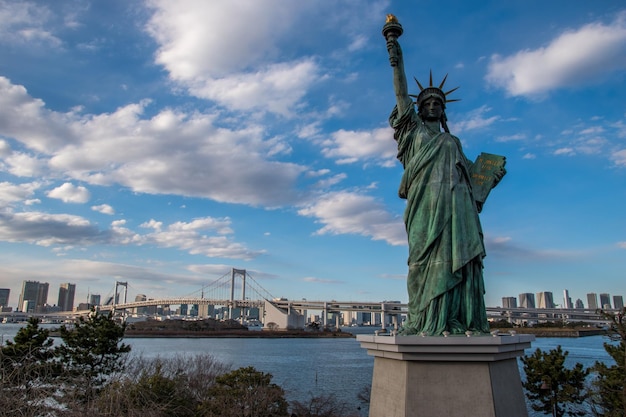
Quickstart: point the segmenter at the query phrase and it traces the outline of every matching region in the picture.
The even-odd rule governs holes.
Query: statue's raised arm
[[[408,107],[413,105],[412,101],[408,93],[408,89],[404,66],[402,51],[397,38],[402,35],[403,31],[402,27],[394,15],[390,14],[387,17],[386,23],[383,28],[382,32],[387,42],[387,47],[390,63],[393,69],[393,78],[394,90],[399,114],[403,114]]]

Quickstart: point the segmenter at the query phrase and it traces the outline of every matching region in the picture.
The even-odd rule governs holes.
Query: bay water
[[[347,404],[352,414],[367,417],[368,406],[359,400],[359,395],[371,385],[374,358],[368,355],[355,338],[125,338],[124,342],[132,347],[131,354],[149,358],[209,354],[218,361],[229,365],[234,369],[251,366],[260,371],[272,374],[272,381],[285,389],[287,400],[306,402],[313,396],[332,395],[340,402]],[[602,346],[609,340],[601,335],[577,338],[537,338],[525,354],[530,354],[537,348],[548,351],[560,345],[568,354],[566,366],[571,367],[578,362],[589,368],[597,361],[613,362]],[[15,336],[22,324],[0,324],[0,332],[3,342]],[[350,327],[342,330],[358,334],[373,334],[377,327]]]

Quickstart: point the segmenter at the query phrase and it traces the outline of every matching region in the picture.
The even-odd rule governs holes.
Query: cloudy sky
[[[402,171],[387,118],[395,102],[390,68],[381,29],[387,13],[396,14],[404,27],[403,46],[407,76],[427,83],[430,69],[436,82],[449,73],[446,86],[459,87],[447,111],[451,129],[461,140],[470,160],[484,151],[507,156],[508,175],[492,193],[481,215],[488,255],[485,261],[486,302],[491,306],[501,305],[501,297],[527,292],[552,291],[558,304],[566,287],[575,301],[591,291],[626,295],[626,9],[623,2],[574,0],[536,1],[378,1],[196,0],[22,1],[0,0],[0,287],[11,288],[10,305],[16,307],[23,279],[50,282],[49,304],[56,304],[59,283],[77,284],[76,302],[86,301],[88,294],[112,295],[115,281],[128,281],[129,298],[139,293],[153,297],[194,296],[235,268],[247,270],[250,277],[273,296],[315,300],[406,301],[407,246],[402,217],[405,202],[396,195]]]

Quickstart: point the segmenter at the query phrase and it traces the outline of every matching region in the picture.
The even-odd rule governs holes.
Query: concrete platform
[[[370,417],[465,417],[469,416],[492,417],[528,417],[517,361],[517,357],[522,356],[534,339],[533,335],[507,335],[436,337],[357,335],[357,340],[375,359],[370,400]]]

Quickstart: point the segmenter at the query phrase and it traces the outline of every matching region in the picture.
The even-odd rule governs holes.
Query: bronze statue
[[[465,156],[459,139],[449,133],[445,111],[447,103],[453,102],[446,96],[457,89],[443,92],[446,76],[438,87],[433,85],[431,71],[430,84],[425,88],[415,79],[421,92],[417,96],[409,95],[402,53],[398,38],[404,31],[394,15],[389,15],[383,29],[393,73],[396,104],[389,118],[398,146],[397,158],[401,161],[404,171],[399,190],[399,197],[408,200],[404,216],[409,245],[408,272],[407,282],[409,301],[409,315],[400,334],[436,335],[490,332],[484,302],[483,259],[485,252],[479,214],[484,202],[476,199],[478,185],[472,182],[473,174],[485,178],[485,173],[476,174],[474,164]],[[488,190],[494,187],[504,175],[504,157],[491,156],[499,158],[487,184]]]

